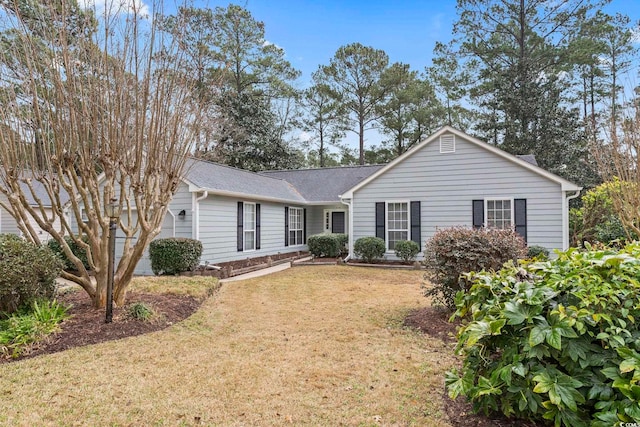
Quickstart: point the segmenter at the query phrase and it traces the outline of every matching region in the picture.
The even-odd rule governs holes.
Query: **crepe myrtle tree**
[[[115,198],[122,211],[118,224],[118,234],[125,236],[123,250],[115,271],[113,295],[117,306],[124,303],[127,289],[137,264],[151,240],[159,234],[169,204],[183,175],[200,120],[200,109],[191,93],[193,81],[185,70],[180,38],[160,31],[157,26],[160,2],[140,9],[138,2],[107,2],[107,6],[83,9],[73,0],[9,0],[0,2],[0,77],[0,206],[14,217],[25,237],[37,243],[40,237],[31,224],[36,224],[56,240],[76,271],[62,273],[63,277],[80,285],[90,296],[96,307],[104,307],[106,300],[109,222],[106,207]],[[71,251],[70,242],[86,250],[89,268]],[[89,269],[95,277],[92,282]]]

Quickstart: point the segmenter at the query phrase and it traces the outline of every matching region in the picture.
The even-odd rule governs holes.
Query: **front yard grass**
[[[0,425],[141,425],[172,426],[176,425],[265,426],[279,425],[348,426],[445,426],[449,425],[442,409],[443,373],[456,363],[452,353],[452,346],[401,327],[402,319],[409,310],[429,304],[420,291],[421,271],[383,270],[341,266],[297,267],[253,280],[227,283],[189,319],[160,332],[75,349],[0,366]],[[172,278],[177,282],[189,278]]]

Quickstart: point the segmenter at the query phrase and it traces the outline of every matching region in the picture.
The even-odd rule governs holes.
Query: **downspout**
[[[352,199],[343,199],[340,195],[340,200],[342,204],[346,205],[348,208],[348,216],[349,214],[348,222],[348,254],[344,261],[345,262],[349,260],[353,255],[353,217],[351,208],[352,204],[351,203]]]
[[[208,196],[208,191],[204,190],[202,196],[194,198],[193,215],[194,239],[199,241],[199,233],[200,229],[199,224],[199,202],[207,198]]]
[[[169,210],[168,208],[167,213],[171,215],[173,224],[172,227],[172,237],[175,237],[176,222],[176,218],[170,208]]]
[[[581,190],[577,190],[574,194],[568,196],[568,192],[565,192],[564,205],[562,218],[563,222],[562,229],[563,227],[563,250],[567,250],[569,247],[569,201],[579,196]]]

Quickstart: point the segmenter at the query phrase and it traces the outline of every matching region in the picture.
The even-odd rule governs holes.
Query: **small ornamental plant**
[[[610,249],[595,250],[587,243],[585,252],[574,248],[560,254],[555,260],[513,263],[496,272],[486,271],[466,274],[465,279],[472,285],[468,291],[457,293],[455,317],[462,319],[463,325],[459,331],[457,350],[463,357],[463,367],[446,374],[446,385],[451,399],[464,394],[472,403],[475,411],[486,413],[500,412],[506,416],[542,422],[546,420],[556,426],[577,427],[606,427],[638,422],[640,416],[640,246],[637,242],[618,251]]]
[[[411,262],[415,260],[417,255],[420,251],[420,246],[416,242],[412,241],[403,240],[395,243],[395,255],[406,263]]]
[[[374,262],[383,257],[386,250],[386,245],[384,240],[376,237],[363,237],[356,240],[354,244],[354,254],[365,262],[369,263]]]

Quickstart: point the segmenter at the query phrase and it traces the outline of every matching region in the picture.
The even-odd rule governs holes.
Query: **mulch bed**
[[[171,325],[188,317],[200,307],[202,300],[194,297],[168,294],[128,293],[127,302],[124,307],[113,307],[113,323],[105,323],[105,309],[98,310],[94,308],[87,293],[82,290],[67,292],[58,296],[58,301],[71,307],[67,312],[73,316],[61,323],[61,330],[27,354],[19,358],[13,359],[5,359],[0,356],[0,363],[6,363],[43,354],[53,353],[77,347],[144,334],[164,329]],[[156,314],[152,319],[146,321],[133,318],[127,312],[128,305],[138,303],[143,303],[153,309]]]
[[[453,400],[448,397],[446,390],[443,391],[444,410],[451,424],[455,427],[542,427],[546,424],[536,423],[524,420],[514,419],[508,419],[498,414],[492,418],[473,413],[471,404],[462,397]],[[427,335],[440,339],[445,342],[453,344],[457,341],[456,336],[457,329],[460,325],[460,321],[449,322],[450,312],[442,308],[429,306],[410,312],[403,322],[405,326],[418,330]]]

